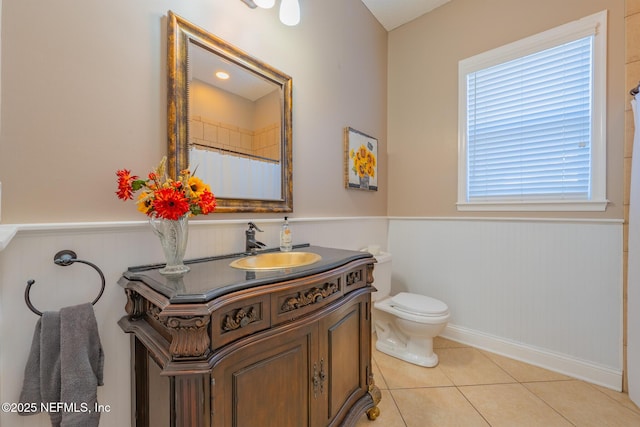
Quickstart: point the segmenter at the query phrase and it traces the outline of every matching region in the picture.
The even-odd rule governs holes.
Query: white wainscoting
[[[617,390],[622,388],[622,270],[622,221],[512,219],[389,218],[389,250],[393,256],[393,293],[404,290],[436,297],[447,303],[453,315],[444,336]]]
[[[125,296],[117,281],[124,270],[129,266],[163,261],[158,240],[144,221],[124,223],[37,224],[17,226],[17,233],[0,253],[0,402],[17,402],[23,381],[25,363],[30,347],[37,316],[28,310],[23,297],[27,279],[37,280],[31,291],[32,302],[42,312],[94,300],[99,288],[99,278],[94,270],[82,263],[62,268],[53,263],[54,254],[63,249],[75,250],[79,258],[93,262],[103,270],[107,284],[105,292],[95,308],[101,340],[105,351],[105,385],[98,390],[99,403],[110,406],[110,412],[102,414],[100,426],[105,427],[121,427],[130,425],[131,408],[129,336],[123,333],[116,323],[124,314]],[[291,218],[294,244],[302,243],[356,250],[373,243],[387,247],[387,217],[367,217],[363,218]],[[187,259],[244,251],[244,231],[247,227],[247,220],[222,221],[191,221]],[[12,413],[0,412],[0,425],[16,427],[50,426],[48,416],[42,414],[25,417]],[[256,237],[272,248],[278,245],[281,220],[257,220],[256,223],[265,231]]]

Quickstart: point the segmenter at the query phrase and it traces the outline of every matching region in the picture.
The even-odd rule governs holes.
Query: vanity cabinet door
[[[318,334],[317,323],[311,323],[244,345],[240,345],[223,359],[212,371],[212,426],[237,427],[257,426],[266,427],[312,427],[310,405],[314,404],[312,394],[312,379],[309,374],[313,358],[318,352]]]
[[[338,308],[319,322],[320,353],[319,366],[323,382],[321,388],[321,394],[325,402],[322,408],[323,413],[317,414],[318,426],[339,425],[353,404],[367,393],[367,374],[370,349],[369,302],[369,294],[363,294]]]

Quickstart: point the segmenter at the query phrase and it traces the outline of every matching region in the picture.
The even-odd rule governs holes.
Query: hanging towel
[[[58,312],[45,312],[36,324],[31,350],[26,363],[23,387],[19,401],[24,404],[30,404],[29,408],[39,410],[48,408],[51,421],[53,427],[98,427],[100,414],[96,409],[97,397],[97,386],[103,385],[103,373],[104,357],[92,304],[86,304],[63,308]],[[31,411],[20,414],[27,415],[35,413]]]

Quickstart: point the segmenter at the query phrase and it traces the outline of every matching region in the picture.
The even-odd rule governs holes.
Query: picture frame
[[[378,191],[378,140],[375,138],[350,127],[344,128],[344,146],[345,168],[344,172],[345,188],[370,191]]]

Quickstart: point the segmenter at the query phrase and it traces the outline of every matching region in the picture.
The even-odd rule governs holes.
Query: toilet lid
[[[401,292],[391,298],[391,306],[399,310],[414,314],[426,316],[440,316],[448,313],[448,307],[444,302],[427,296],[405,292]]]

